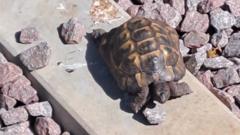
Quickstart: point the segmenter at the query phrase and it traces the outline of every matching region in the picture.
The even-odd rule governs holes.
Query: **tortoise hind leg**
[[[143,87],[142,87],[139,92],[136,93],[136,95],[133,100],[130,104],[131,108],[134,113],[137,113],[142,107],[147,102],[149,93],[149,87],[147,86]]]

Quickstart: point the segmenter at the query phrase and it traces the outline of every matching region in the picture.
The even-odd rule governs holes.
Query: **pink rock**
[[[131,6],[126,10],[129,15],[133,17],[136,16],[140,7],[139,5],[133,5]]]
[[[158,19],[163,21],[171,26],[171,27],[176,28],[178,26],[182,19],[181,15],[176,9],[172,7],[168,4],[160,4],[160,6],[158,8],[159,13],[159,17]]]
[[[51,48],[49,47],[47,42],[41,42],[41,43],[26,50],[19,54],[19,58],[23,64],[24,65],[31,71],[43,68],[43,67],[47,66],[48,63],[50,59],[51,53]]]
[[[160,13],[158,8],[164,3],[158,3],[159,1],[156,2],[156,3],[152,3],[152,1],[147,1],[147,3],[144,3],[146,4],[140,6],[138,11],[137,16],[142,16],[148,18],[155,19],[159,19],[159,15]]]
[[[52,108],[49,102],[45,101],[45,102],[36,103],[27,105],[26,108],[26,109],[29,113],[31,116],[39,116],[52,117]]]
[[[216,96],[229,108],[231,108],[231,103],[232,105],[235,101],[233,97],[224,91],[218,90],[218,92]]]
[[[28,119],[28,114],[26,110],[24,109],[26,108],[20,107],[12,109],[11,109],[1,114],[1,118],[3,121],[5,125],[9,125],[21,122],[27,121]]]
[[[0,53],[0,63],[2,64],[6,64],[8,61],[7,60],[1,52]]]
[[[210,11],[222,6],[223,4],[224,6],[225,0],[204,0],[202,1],[198,4],[198,11],[200,11],[202,13],[208,13]]]
[[[0,63],[0,87],[1,87],[6,83],[14,80],[20,76],[22,75],[22,71],[19,67],[12,63],[9,62],[5,64]]]
[[[201,14],[196,11],[187,11],[186,15],[182,23],[181,28],[180,30],[184,32],[198,31],[199,32],[206,32],[209,26],[209,18],[207,14]]]
[[[35,130],[38,135],[59,135],[61,134],[61,130],[59,125],[52,119],[48,117],[38,117],[35,122]]]
[[[213,77],[213,73],[209,70],[207,70],[207,71],[201,74],[198,74],[197,76],[198,80],[204,84],[208,89],[212,89],[213,87],[213,85],[211,79]]]
[[[235,99],[229,94],[223,91],[219,90],[216,95],[232,112],[239,118],[240,118],[240,110],[235,103]]]
[[[207,58],[207,53],[205,52],[198,52],[194,54],[188,57],[190,58],[186,60],[185,63],[186,68],[193,74],[196,75],[202,66],[204,62]]]
[[[133,5],[134,4],[130,1],[132,0],[118,0],[118,2],[117,2],[119,6],[123,8],[123,10],[127,10],[129,7]]]
[[[10,94],[9,93],[10,85],[12,85],[10,86],[15,88],[13,89],[21,89],[23,87],[27,86],[31,84],[30,81],[24,76],[22,75],[18,77],[14,80],[10,81],[7,83],[5,83],[1,89],[1,92],[6,95]]]
[[[61,134],[62,135],[70,135],[70,133],[66,131]]]
[[[191,10],[196,10],[197,9],[197,5],[202,1],[204,0],[186,0],[186,6],[189,12]]]
[[[202,46],[208,42],[209,40],[209,35],[202,32],[193,31],[193,32],[188,33],[184,38],[184,43],[186,47],[191,48],[198,48]]]
[[[37,93],[35,89],[31,86],[27,86],[23,87],[20,89],[15,89],[13,85],[13,87],[10,86],[10,88],[8,92],[8,95],[13,98],[14,98],[19,101],[20,101],[25,104],[30,104],[28,103],[37,102],[35,101],[39,99],[36,99],[36,95]]]
[[[27,28],[23,28],[20,33],[20,37],[19,41],[24,44],[31,44],[33,42],[38,40],[39,39],[39,35],[37,29],[34,27],[25,27]]]
[[[235,69],[231,67],[228,67],[230,68],[218,70],[218,71],[216,75],[214,75],[213,80],[214,85],[218,88],[222,88],[227,86],[235,84],[240,83],[240,79],[238,74],[236,70],[237,69]]]
[[[7,83],[3,86],[1,90],[4,94],[17,100],[25,104],[28,104],[32,102],[34,102],[39,99],[37,97],[36,99],[37,93],[37,92],[34,88],[30,86],[30,83],[28,79],[27,79],[23,76],[22,76],[17,79],[17,80]]]
[[[13,98],[10,97],[6,95],[0,94],[0,107],[8,109],[8,110],[12,108],[16,105],[17,101]]]
[[[71,18],[68,22],[63,24],[62,27],[61,32],[61,36],[65,43],[70,44],[75,44],[79,43],[82,39],[82,38],[86,33],[85,27],[82,25],[79,18]]]
[[[238,0],[226,0],[226,3],[229,7],[232,14],[236,17],[240,16],[240,1]]]
[[[170,0],[170,5],[176,9],[181,15],[184,15],[185,13],[185,0]]]
[[[30,133],[29,132],[29,122],[27,121],[25,122],[24,122],[16,124],[9,126],[3,128],[3,135],[34,135]]]
[[[228,94],[229,94],[234,97],[235,96],[239,94],[240,94],[240,85],[235,85],[231,86],[226,90]]]

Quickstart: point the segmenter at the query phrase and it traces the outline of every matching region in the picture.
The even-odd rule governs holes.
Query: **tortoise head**
[[[94,29],[92,33],[91,34],[92,38],[93,36],[94,42],[96,42],[98,46],[103,44],[104,41],[106,41],[106,35],[107,35],[105,30],[103,29]]]

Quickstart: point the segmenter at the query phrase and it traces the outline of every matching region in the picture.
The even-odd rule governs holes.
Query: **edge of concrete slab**
[[[37,72],[34,71],[30,72],[24,67],[16,55],[17,54],[13,48],[11,47],[7,41],[1,38],[1,35],[0,38],[0,52],[5,56],[8,61],[13,63],[21,67],[23,70],[24,75],[31,81],[31,85],[37,90],[40,101],[49,101],[53,108],[53,117],[56,122],[60,124],[62,129],[66,131],[71,131],[70,133],[74,135],[76,135],[80,133],[83,135],[97,135],[76,112],[69,107],[65,102],[54,90],[46,81],[39,76]]]

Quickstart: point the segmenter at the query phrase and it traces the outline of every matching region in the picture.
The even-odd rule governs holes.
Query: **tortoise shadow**
[[[101,86],[105,93],[107,95],[114,100],[120,99],[120,103],[119,105],[121,110],[127,113],[132,113],[133,115],[132,118],[141,123],[145,125],[149,125],[146,121],[141,113],[133,114],[133,113],[130,108],[129,104],[129,100],[124,93],[118,86],[117,83],[109,71],[106,65],[100,55],[97,49],[97,46],[92,37],[90,33],[87,33],[86,37],[84,37],[88,40],[86,54],[85,59],[86,57],[87,65],[88,69],[94,79],[98,84],[100,86]],[[95,64],[90,64],[92,63],[97,63]]]
[[[114,100],[116,100],[122,97],[122,93],[120,89],[118,88],[117,84],[107,68],[104,62],[99,54],[97,50],[97,46],[94,42],[93,37],[92,39],[91,34],[87,34],[86,37],[87,41],[88,39],[86,54],[85,58],[86,58],[88,70],[89,70],[91,74],[94,79],[102,88],[106,94]],[[97,63],[95,64],[90,64],[92,63]]]

